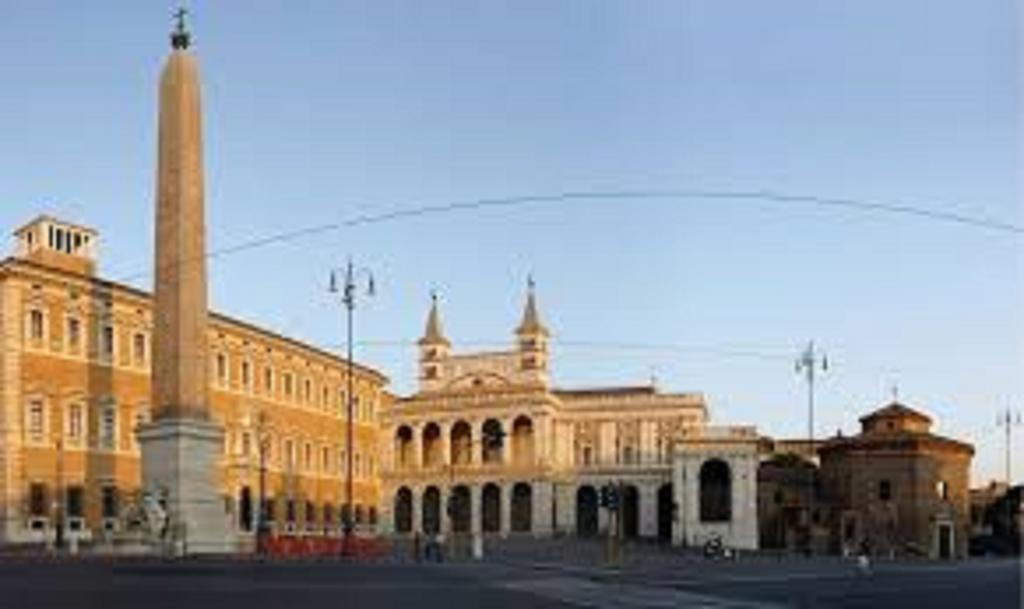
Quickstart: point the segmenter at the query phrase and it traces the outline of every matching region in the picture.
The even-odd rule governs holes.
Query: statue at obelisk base
[[[159,92],[159,131],[157,183],[152,368],[152,422],[139,426],[138,437],[141,446],[143,491],[151,498],[159,497],[169,521],[163,540],[179,554],[234,552],[238,546],[220,491],[218,463],[222,450],[223,428],[211,420],[208,401],[207,296],[205,257],[204,196],[200,90],[197,61],[190,52],[183,10],[179,12],[177,29],[171,34],[172,51],[162,70]]]

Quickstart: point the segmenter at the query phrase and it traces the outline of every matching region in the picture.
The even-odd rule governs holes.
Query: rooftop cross
[[[186,28],[185,22],[185,18],[189,11],[182,6],[175,11],[173,15],[176,21],[176,27],[171,36],[171,40],[172,48],[177,49],[187,49],[190,43],[190,35]]]

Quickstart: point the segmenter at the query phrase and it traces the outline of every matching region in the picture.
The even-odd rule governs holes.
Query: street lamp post
[[[367,296],[375,296],[375,284],[372,272],[365,268],[355,269],[350,257],[344,269],[344,285],[339,288],[337,280],[337,271],[342,269],[332,270],[330,277],[330,293],[341,293],[341,301],[346,310],[347,385],[346,396],[346,453],[345,510],[343,517],[343,540],[342,553],[348,555],[351,550],[351,541],[353,530],[353,426],[354,401],[353,352],[353,315],[356,304],[356,273],[367,275]]]
[[[257,534],[257,547],[258,553],[263,554],[265,550],[266,537],[269,532],[268,514],[266,512],[266,473],[267,469],[266,458],[270,443],[270,437],[266,427],[266,412],[260,411],[257,417],[257,443],[259,466],[257,522],[256,530]]]
[[[813,340],[811,341],[796,362],[795,371],[804,375],[808,385],[808,449],[810,453],[811,465],[808,469],[808,495],[807,522],[808,538],[807,553],[811,552],[813,541],[815,492],[814,483],[814,464],[813,459],[815,454],[814,447],[815,436],[814,429],[815,385],[816,378],[818,371],[824,372],[828,370],[828,360],[826,355],[817,351]]]
[[[64,504],[66,495],[64,491],[63,472],[63,439],[58,435],[56,443],[57,454],[56,465],[56,484],[54,504],[55,520],[55,546],[58,551],[63,550],[64,540]]]

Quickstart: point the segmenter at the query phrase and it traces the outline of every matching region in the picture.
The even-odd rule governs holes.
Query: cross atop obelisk
[[[179,49],[187,49],[190,43],[190,35],[185,26],[185,18],[189,11],[183,7],[181,7],[175,11],[174,16],[176,23],[176,27],[171,36],[172,48]]]

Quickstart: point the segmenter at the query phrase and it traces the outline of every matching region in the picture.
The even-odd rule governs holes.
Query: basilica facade
[[[510,349],[496,352],[456,354],[444,334],[436,300],[432,303],[423,337],[419,341],[419,387],[413,395],[396,400],[381,413],[381,442],[384,450],[381,477],[381,528],[397,535],[574,536],[591,537],[613,532],[626,538],[650,538],[678,544],[701,544],[715,535],[732,547],[757,547],[756,480],[759,438],[751,427],[718,427],[709,425],[707,404],[700,393],[663,393],[651,385],[565,389],[552,386],[549,376],[549,331],[541,321],[532,285]],[[613,488],[619,508],[615,511],[604,508],[599,498],[604,487]]]

